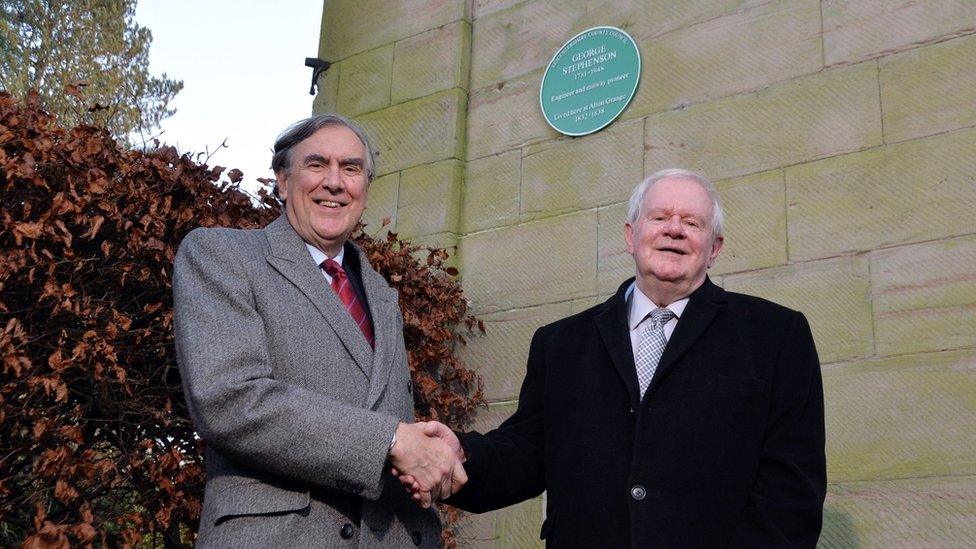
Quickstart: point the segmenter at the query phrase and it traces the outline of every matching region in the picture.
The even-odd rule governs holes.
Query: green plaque
[[[540,86],[540,103],[543,114],[549,125],[561,133],[572,136],[588,135],[607,126],[620,114],[633,98],[638,85],[641,68],[640,54],[634,41],[626,32],[614,27],[602,26],[589,29],[570,39],[555,55],[549,64]]]

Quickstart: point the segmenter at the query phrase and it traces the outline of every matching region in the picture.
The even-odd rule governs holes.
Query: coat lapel
[[[629,334],[627,301],[625,297],[626,291],[634,279],[630,279],[622,285],[614,296],[604,303],[602,311],[597,314],[596,321],[599,331],[611,360],[628,392],[633,407],[639,403],[638,389],[635,366],[631,342]]]
[[[688,304],[678,322],[676,328],[668,342],[662,355],[657,368],[645,395],[650,394],[674,366],[677,361],[702,335],[720,310],[724,299],[724,290],[715,285],[706,277],[702,285],[691,294]]]
[[[366,407],[373,410],[388,385],[392,370],[392,363],[397,347],[402,344],[403,334],[398,322],[397,292],[390,287],[382,276],[372,269],[365,255],[357,246],[353,246],[359,256],[361,277],[373,322],[375,342],[375,347],[372,365],[372,374]]]
[[[334,291],[327,285],[324,277],[312,261],[304,242],[291,226],[285,215],[283,214],[265,228],[270,248],[270,253],[267,259],[270,265],[305,294],[330,325],[356,364],[363,372],[367,378],[371,377],[373,353],[357,326]]]

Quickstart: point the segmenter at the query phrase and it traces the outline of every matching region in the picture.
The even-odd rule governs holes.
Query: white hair
[[[712,217],[710,226],[713,237],[720,237],[724,235],[724,212],[721,199],[713,183],[702,175],[690,170],[673,168],[657,171],[637,185],[630,196],[627,220],[633,225],[640,216],[644,198],[648,190],[661,181],[667,179],[685,179],[694,181],[701,185],[708,194],[712,202]]]

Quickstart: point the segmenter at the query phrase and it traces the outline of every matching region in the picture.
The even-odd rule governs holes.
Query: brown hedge
[[[120,149],[104,130],[83,125],[66,131],[42,107],[35,93],[21,103],[0,92],[0,177],[2,209],[0,232],[0,343],[3,359],[0,393],[0,546],[51,547],[143,544],[180,546],[197,527],[204,480],[200,443],[187,416],[174,357],[172,333],[171,267],[179,242],[191,229],[201,226],[252,228],[265,225],[280,214],[277,201],[262,190],[256,202],[236,187],[243,174],[231,169],[228,183],[219,181],[224,168],[200,165],[168,146],[147,153]],[[463,333],[484,328],[469,312],[454,269],[445,266],[446,251],[427,248],[426,261],[416,260],[426,251],[403,243],[394,234],[378,241],[360,231],[355,237],[377,269],[399,291],[419,419],[437,418],[455,427],[464,427],[483,400],[480,379],[463,365],[453,352]]]

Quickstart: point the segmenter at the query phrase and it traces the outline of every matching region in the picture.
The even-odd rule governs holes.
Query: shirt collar
[[[651,312],[658,307],[655,303],[645,296],[641,290],[636,287],[636,283],[632,283],[625,293],[629,304],[629,326],[630,330],[634,330],[647,316]],[[691,297],[687,297],[669,304],[666,308],[670,310],[675,314],[676,318],[680,318]]]
[[[316,247],[306,242],[304,242],[313,260],[317,266],[321,265],[325,260],[329,258],[328,255],[323,252]],[[331,258],[341,266],[343,262],[345,247],[343,246],[335,257]]]

